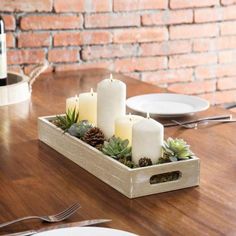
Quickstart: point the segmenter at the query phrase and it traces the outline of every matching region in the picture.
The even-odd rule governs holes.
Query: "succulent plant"
[[[70,127],[75,123],[77,122],[79,114],[78,115],[78,111],[77,113],[75,108],[73,111],[71,111],[69,110],[65,115],[64,117],[64,115],[60,115],[56,116],[56,118],[53,122],[54,124],[62,129],[66,132],[67,132]]]
[[[190,146],[182,139],[177,139],[168,138],[167,141],[164,141],[163,150],[163,157],[159,159],[159,163],[169,162],[173,162],[181,160],[186,160],[192,158],[194,154],[192,152],[190,149]]]
[[[76,123],[72,124],[70,128],[68,129],[68,133],[69,133],[73,136],[80,138],[84,138],[83,137],[87,131],[93,127],[92,124],[90,124],[87,120],[83,120],[78,123]]]
[[[102,152],[107,155],[110,156],[115,159],[120,160],[118,159],[123,159],[129,157],[131,157],[131,147],[128,146],[129,142],[126,138],[126,140],[122,140],[121,138],[113,136],[113,137],[109,139],[110,140],[104,142],[104,145],[102,149]]]

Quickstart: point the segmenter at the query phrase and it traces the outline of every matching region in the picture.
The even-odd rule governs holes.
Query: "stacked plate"
[[[182,116],[191,115],[197,112],[203,111],[209,108],[209,103],[207,100],[200,98],[196,96],[191,96],[179,94],[165,93],[161,93],[159,94],[151,94],[141,95],[129,98],[126,102],[127,106],[131,109],[138,112],[145,113],[150,113],[150,114],[162,117],[178,117]]]

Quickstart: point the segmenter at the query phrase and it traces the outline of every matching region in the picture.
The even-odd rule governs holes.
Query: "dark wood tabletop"
[[[203,129],[185,129],[174,127],[165,129],[165,137],[180,137],[184,139],[190,144],[193,151],[201,160],[200,186],[196,187],[142,197],[131,200],[87,172],[45,144],[38,140],[37,127],[37,117],[58,114],[65,112],[65,99],[81,92],[89,91],[92,86],[95,90],[98,82],[107,76],[108,72],[103,70],[90,70],[53,74],[45,74],[39,77],[33,86],[33,90],[31,100],[21,103],[9,106],[0,107],[0,223],[24,216],[31,215],[44,215],[53,214],[63,209],[74,202],[79,202],[82,208],[66,222],[73,222],[86,219],[103,218],[111,219],[113,221],[102,226],[129,231],[141,235],[236,235],[236,123],[215,125],[208,126]],[[158,87],[120,75],[116,76],[126,82],[129,96],[148,93],[163,92]],[[37,221],[31,221],[0,229],[0,235],[7,233],[47,226],[48,224]],[[211,115],[230,114],[227,110],[213,107],[192,117]]]

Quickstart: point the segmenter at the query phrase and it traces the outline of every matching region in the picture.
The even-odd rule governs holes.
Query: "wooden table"
[[[30,101],[10,106],[0,107],[0,223],[27,215],[43,215],[56,213],[74,202],[80,202],[82,207],[75,215],[68,220],[70,222],[95,218],[110,218],[114,221],[103,226],[126,230],[141,235],[236,235],[236,123],[210,126],[204,129],[188,130],[174,127],[165,129],[165,136],[182,137],[191,145],[193,150],[201,160],[201,181],[200,186],[166,193],[153,195],[130,200],[121,194],[38,140],[37,135],[37,117],[42,116],[63,113],[65,109],[65,99],[81,92],[89,91],[91,87],[96,88],[97,82],[106,76],[107,72],[103,70],[90,70],[77,72],[42,75],[33,86],[33,93]],[[158,88],[123,76],[118,77],[127,83],[128,96],[162,91]],[[22,223],[0,230],[1,234],[45,226],[45,223],[34,221]],[[230,112],[219,108],[211,108],[207,111],[201,113],[197,116],[226,114]]]

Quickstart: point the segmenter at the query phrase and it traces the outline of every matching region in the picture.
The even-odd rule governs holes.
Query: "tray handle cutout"
[[[159,174],[153,175],[150,177],[149,182],[151,185],[163,183],[179,180],[182,176],[182,172],[178,171],[170,171],[172,172],[167,172]]]

